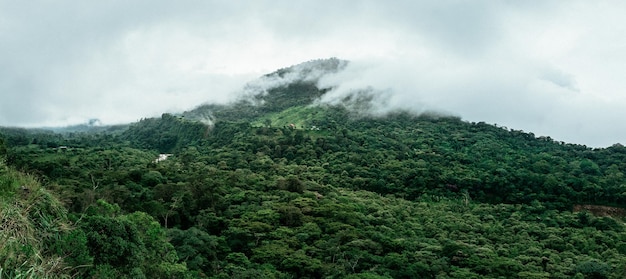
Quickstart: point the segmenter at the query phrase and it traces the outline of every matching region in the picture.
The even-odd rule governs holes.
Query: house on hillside
[[[168,157],[172,156],[174,154],[159,154],[158,158],[154,160],[154,163],[158,163],[164,161],[168,159]]]

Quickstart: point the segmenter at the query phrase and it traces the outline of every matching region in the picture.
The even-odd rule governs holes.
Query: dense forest
[[[626,148],[618,143],[608,148],[594,149],[491,124],[466,122],[457,117],[398,111],[381,116],[367,114],[369,99],[359,94],[345,98],[344,105],[322,105],[314,102],[328,90],[316,88],[315,80],[300,79],[228,105],[206,105],[180,115],[164,114],[159,118],[148,118],[127,126],[59,133],[15,128],[0,128],[0,206],[0,278],[449,278],[624,278],[626,274],[626,211],[619,206],[626,203]],[[337,60],[306,63],[304,68],[322,65],[326,71],[338,71],[343,63]],[[287,67],[267,77],[282,77],[294,70]]]

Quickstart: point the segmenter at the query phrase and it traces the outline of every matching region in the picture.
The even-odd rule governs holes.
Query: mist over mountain
[[[239,93],[237,99],[233,103],[225,105],[207,104],[183,113],[185,117],[211,123],[218,118],[248,120],[264,113],[280,111],[292,106],[309,105],[323,96],[331,88],[320,88],[318,84],[321,78],[334,74],[344,69],[348,62],[334,58],[310,61],[278,70],[247,83]]]
[[[357,86],[349,87],[339,82],[352,73],[350,62],[332,58],[307,62],[266,74],[244,86],[237,100],[227,104],[205,104],[184,113],[166,113],[121,126],[105,127],[96,120],[57,131],[0,127],[0,215],[7,230],[0,230],[0,277],[91,278],[544,278],[623,278],[626,274],[626,147],[618,143],[606,148],[593,148],[494,124],[466,121],[456,116],[412,106],[395,106],[393,90]]]
[[[353,115],[368,116],[383,116],[399,112],[406,112],[417,115],[426,114],[433,116],[458,117],[466,119],[466,115],[454,110],[449,110],[450,106],[438,104],[437,90],[425,97],[424,92],[412,93],[415,87],[405,86],[400,82],[390,87],[385,87],[395,80],[392,74],[397,72],[380,68],[375,64],[354,63],[336,58],[312,60],[277,70],[250,81],[233,92],[233,102],[208,102],[188,111],[180,112],[176,111],[162,112],[185,117],[189,120],[197,120],[209,126],[214,125],[216,121],[246,121],[258,124],[271,118],[277,118],[274,114],[290,108],[301,107],[311,110],[316,107],[338,106],[348,109]],[[129,124],[111,125],[103,125],[99,119],[93,118],[82,124],[60,127],[45,127],[37,128],[59,132],[92,132],[121,131],[127,128]],[[275,124],[286,125],[304,121],[300,118],[289,120],[284,118]],[[552,71],[549,76],[564,82],[565,75]],[[486,120],[474,117],[470,122],[485,122]],[[559,138],[550,134],[537,133],[543,137]],[[515,126],[504,126],[513,130],[520,129]],[[507,122],[506,117],[496,123]],[[391,81],[380,82],[386,79]],[[265,120],[259,120],[265,116]]]
[[[295,107],[305,107],[309,109],[328,106],[341,106],[356,114],[363,116],[383,115],[399,111],[407,111],[418,115],[424,113],[443,115],[450,114],[441,112],[427,111],[421,107],[408,107],[392,106],[388,101],[393,97],[393,93],[388,90],[381,90],[368,86],[351,88],[347,90],[335,77],[342,73],[351,62],[334,58],[313,60],[278,70],[247,83],[239,93],[236,101],[228,104],[205,104],[182,114],[185,118],[198,120],[210,125],[219,120],[240,121],[252,121],[265,115],[278,112]]]
[[[346,93],[371,87],[385,97],[373,103],[387,103],[382,108],[372,107],[384,113],[388,108],[423,111],[434,110],[462,116],[466,121],[494,123],[565,141],[605,148],[626,138],[626,130],[613,128],[615,119],[626,118],[626,82],[622,77],[622,65],[626,63],[624,52],[626,4],[573,1],[525,4],[507,1],[472,4],[446,0],[431,2],[400,0],[391,5],[385,2],[340,3],[327,0],[295,5],[288,1],[260,0],[254,3],[209,2],[174,5],[166,1],[128,7],[122,2],[87,5],[68,2],[27,5],[19,3],[0,2],[3,24],[16,31],[0,37],[2,69],[0,88],[4,95],[0,107],[0,126],[43,127],[82,124],[93,118],[101,119],[104,124],[124,124],[144,118],[185,111],[205,102],[223,104],[230,102],[245,83],[273,70],[314,58],[337,57],[351,61],[342,72],[321,79],[320,88],[334,88],[325,97],[328,102],[340,100]]]

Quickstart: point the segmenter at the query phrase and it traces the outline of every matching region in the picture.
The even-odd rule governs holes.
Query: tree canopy
[[[308,83],[273,88],[260,105],[244,101],[228,106],[204,106],[181,116],[168,114],[130,124],[125,130],[63,133],[7,128],[0,130],[0,155],[6,158],[0,165],[0,195],[2,202],[0,240],[0,275],[9,277],[86,278],[513,278],[624,278],[626,267],[626,233],[621,205],[626,204],[626,148],[619,144],[598,150],[485,123],[471,123],[449,116],[396,112],[383,116],[373,116],[362,110],[368,106],[310,106],[315,97],[325,93]],[[211,114],[211,122],[199,121]]]

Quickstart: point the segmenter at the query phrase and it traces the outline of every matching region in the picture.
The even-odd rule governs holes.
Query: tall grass
[[[61,232],[66,231],[70,228],[67,218],[67,214],[61,203],[49,192],[44,189],[34,176],[21,173],[7,167],[0,161],[0,279],[7,278],[70,278],[62,258],[46,252],[44,243],[48,239]]]

